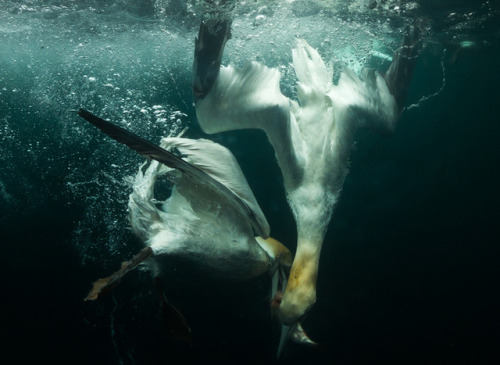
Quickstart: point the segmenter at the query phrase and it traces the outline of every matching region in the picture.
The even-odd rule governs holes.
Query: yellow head
[[[301,320],[304,316],[314,304],[316,300],[316,285],[318,269],[318,262],[316,255],[309,254],[302,252],[298,252],[291,269],[287,284],[281,303],[278,314],[284,325],[291,325]]]

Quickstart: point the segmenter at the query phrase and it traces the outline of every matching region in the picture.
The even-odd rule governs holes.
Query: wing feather
[[[195,140],[186,138],[168,137],[162,140],[162,145],[170,147],[175,147],[191,165],[198,168],[227,188],[244,203],[252,212],[261,232],[268,236],[270,228],[268,223],[237,161],[232,153],[226,148],[212,141],[205,139],[199,139]]]
[[[254,197],[255,206],[249,206],[245,200],[236,192],[231,189],[202,169],[203,165],[197,166],[188,162],[168,151],[124,129],[98,117],[83,109],[79,109],[78,114],[83,118],[98,128],[110,137],[132,149],[147,158],[151,158],[172,168],[175,168],[197,180],[210,186],[224,196],[235,205],[252,224],[255,235],[262,236],[267,238],[269,235],[269,227],[260,208],[256,209],[258,206]],[[215,156],[211,161],[212,171],[216,162]],[[197,155],[199,156],[204,152],[200,150]],[[252,201],[246,192],[248,201]]]
[[[204,132],[211,134],[225,131],[252,128],[264,129],[274,149],[286,184],[292,186],[302,173],[302,166],[299,162],[300,156],[300,132],[295,119],[291,116],[289,99],[282,94],[279,86],[280,74],[277,69],[267,67],[255,62],[248,62],[244,67],[238,68],[231,66],[221,68],[218,77],[209,93],[202,99],[196,100],[196,112],[199,123]]]

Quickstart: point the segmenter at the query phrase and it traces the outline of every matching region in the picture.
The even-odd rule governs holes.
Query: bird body
[[[292,256],[287,248],[273,238],[257,236],[255,232],[269,233],[269,226],[235,158],[227,148],[208,140],[171,137],[164,138],[159,147],[80,108],[79,114],[111,137],[135,150],[144,156],[153,159],[144,170],[145,164],[140,167],[134,181],[133,190],[129,198],[129,218],[132,230],[137,237],[143,241],[146,247],[131,260],[123,263],[121,269],[110,276],[96,281],[86,299],[94,300],[117,284],[123,276],[140,264],[144,264],[154,271],[158,270],[158,260],[164,257],[182,257],[213,274],[228,279],[248,279],[267,272],[273,277],[272,296],[280,289],[280,285],[286,278],[283,270],[291,266]],[[165,175],[173,184],[169,198],[160,204],[154,197],[154,188],[158,178]],[[182,158],[172,153],[173,148],[181,154]]]
[[[315,291],[320,252],[325,233],[348,170],[349,158],[353,143],[355,131],[367,121],[372,114],[377,116],[377,122],[390,128],[392,122],[397,114],[396,104],[382,78],[378,73],[366,72],[367,80],[362,80],[349,71],[344,71],[337,85],[332,84],[332,68],[326,66],[318,53],[303,40],[298,40],[293,52],[293,64],[298,81],[297,86],[298,101],[291,100],[281,94],[279,86],[279,72],[252,61],[241,69],[230,66],[221,68],[219,75],[209,93],[203,98],[197,100],[196,109],[198,120],[203,130],[209,134],[233,129],[260,128],[265,130],[274,149],[283,175],[286,195],[297,225],[297,250],[287,286],[280,308],[281,315],[285,323],[291,324],[314,304],[316,297]],[[380,111],[389,111],[383,116]]]
[[[254,236],[251,224],[246,220],[234,205],[210,186],[195,181],[190,177],[153,160],[144,172],[140,169],[135,178],[134,188],[129,200],[129,213],[132,230],[139,237],[152,249],[154,257],[166,256],[183,258],[219,276],[235,279],[247,279],[263,273],[270,269],[273,259],[261,246]],[[192,153],[217,148],[218,164],[225,154],[233,164],[224,166],[239,180],[228,178],[232,183],[239,184],[242,189],[250,193],[249,201],[258,206],[236,162],[228,150],[212,142],[205,140],[196,141],[182,138],[165,138],[162,142],[162,147],[177,148],[184,152],[188,147]],[[153,194],[153,189],[157,179],[164,175],[175,183],[168,199],[158,209]],[[199,161],[194,156],[185,160],[198,167]],[[262,214],[263,222],[267,222]]]
[[[207,38],[216,38],[223,49],[230,35],[228,26],[210,28],[212,24],[208,22],[201,24],[195,52],[193,85],[197,118],[202,129],[207,133],[212,133],[245,128],[259,128],[265,131],[274,149],[283,177],[286,196],[297,225],[297,247],[286,289],[282,297],[278,312],[287,333],[293,333],[301,320],[316,301],[316,287],[319,259],[325,233],[348,171],[349,159],[356,130],[365,127],[385,132],[393,130],[401,112],[415,61],[415,35],[407,33],[403,49],[393,57],[393,62],[385,77],[373,70],[362,70],[360,77],[345,67],[336,86],[332,81],[332,66],[327,67],[318,52],[302,40],[298,40],[292,52],[293,64],[297,78],[297,101],[285,97],[280,91],[280,75],[278,69],[272,69],[255,62],[249,62],[240,69],[233,66],[220,67],[218,77],[214,79],[214,67],[219,66],[221,57],[213,62],[203,58],[202,45],[208,43]],[[199,70],[198,64],[211,66],[209,78]]]

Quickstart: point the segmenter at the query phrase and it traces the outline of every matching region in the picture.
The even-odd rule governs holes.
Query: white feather
[[[197,117],[203,130],[209,133],[245,128],[260,128],[265,130],[274,148],[283,176],[287,198],[297,224],[298,237],[296,257],[292,269],[293,276],[302,275],[301,285],[293,285],[294,289],[286,291],[280,307],[282,319],[286,322],[292,323],[303,315],[315,302],[315,287],[320,251],[328,224],[348,171],[349,158],[356,129],[360,127],[372,127],[378,129],[392,130],[398,118],[395,99],[389,92],[384,80],[377,72],[364,70],[361,78],[348,69],[343,70],[337,86],[332,84],[332,68],[326,66],[318,53],[303,40],[298,40],[293,51],[293,64],[298,81],[297,86],[298,102],[286,98],[279,90],[279,72],[253,62],[238,70],[231,66],[221,69],[217,80],[206,97],[196,102]]]
[[[194,140],[192,139],[167,137],[162,140],[162,145],[172,148],[177,148],[189,163],[200,169],[225,186],[247,204],[260,226],[260,230],[268,237],[270,229],[269,225],[250,187],[233,154],[226,148],[209,140],[203,139]]]
[[[267,255],[255,239],[251,223],[238,210],[238,205],[234,204],[212,187],[158,163],[153,160],[144,172],[142,165],[135,179],[133,190],[129,200],[129,216],[133,231],[152,248],[156,258],[161,255],[180,256],[203,267],[209,268],[215,274],[237,279],[249,278],[271,269],[274,258]],[[254,197],[238,164],[229,150],[213,142],[206,140],[193,140],[181,138],[164,138],[161,145],[169,149],[175,147],[187,158],[189,163],[199,168],[229,188],[249,205],[269,231],[267,222]],[[157,179],[163,175],[170,175],[175,183],[169,198],[160,208],[155,205],[154,188]]]

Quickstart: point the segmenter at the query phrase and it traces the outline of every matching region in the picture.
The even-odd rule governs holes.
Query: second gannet
[[[157,259],[167,256],[183,257],[210,272],[229,279],[244,280],[269,272],[272,278],[272,299],[286,286],[286,273],[292,262],[292,256],[289,250],[279,242],[269,236],[269,226],[236,160],[230,151],[221,145],[205,139],[196,140],[176,137],[163,138],[160,147],[147,141],[80,108],[78,114],[111,137],[152,160],[145,170],[141,167],[136,175],[128,206],[130,223],[133,233],[144,242],[145,246],[134,258],[121,264],[121,269],[108,277],[97,280],[85,300],[95,300],[120,282],[123,276],[141,264],[156,272]],[[173,183],[171,195],[160,207],[155,206],[154,185],[160,176],[167,176]],[[187,337],[188,332],[182,315],[169,305],[169,309]],[[178,150],[182,158],[172,153],[172,149]],[[163,305],[169,304],[164,300]]]
[[[230,37],[231,19],[220,18],[202,22],[195,45],[193,90],[197,117],[202,130],[209,134],[238,129],[259,128],[265,131],[274,149],[283,177],[287,200],[292,211],[297,225],[297,248],[286,288],[281,299],[278,312],[283,324],[282,339],[278,353],[282,350],[282,345],[315,303],[319,259],[325,233],[348,171],[349,158],[356,130],[364,126],[385,133],[393,131],[403,108],[415,64],[418,37],[417,28],[407,29],[403,45],[394,55],[388,71],[384,74],[365,68],[359,76],[347,68],[343,69],[338,83],[334,86],[332,66],[327,67],[318,53],[304,40],[298,39],[292,51],[294,67],[297,79],[297,101],[285,97],[280,90],[280,74],[278,68],[269,68],[257,62],[248,62],[242,68],[221,66],[222,54],[227,41]]]

